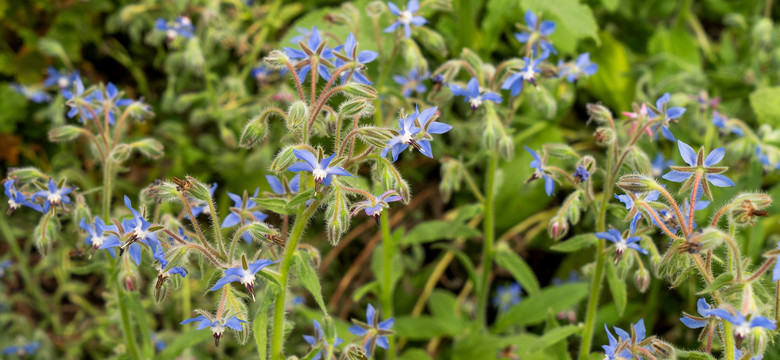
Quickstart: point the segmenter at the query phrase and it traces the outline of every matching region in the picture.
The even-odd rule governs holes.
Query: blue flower
[[[107,107],[108,111],[108,118],[110,126],[115,124],[115,118],[114,111],[120,106],[127,106],[133,103],[133,100],[120,98],[118,88],[113,83],[109,82],[105,89],[106,91],[105,96],[102,90],[95,90],[91,96],[93,100],[102,104],[95,109],[96,114],[101,114]]]
[[[515,38],[521,43],[528,43],[535,55],[538,51],[538,48],[541,47],[543,51],[548,51],[557,54],[557,52],[549,41],[548,37],[555,31],[556,25],[554,21],[545,21],[539,22],[536,14],[532,10],[527,10],[524,16],[526,23],[526,31],[519,33],[515,33]]]
[[[704,191],[711,200],[712,198],[708,183],[718,187],[726,187],[735,186],[734,182],[725,176],[720,174],[728,169],[727,167],[715,167],[714,165],[721,161],[726,153],[723,147],[715,149],[705,157],[703,146],[698,153],[691,147],[683,142],[678,140],[678,145],[682,158],[690,166],[671,166],[672,170],[663,176],[664,179],[675,182],[685,182],[682,186],[680,191],[684,191],[692,187],[701,185]],[[707,181],[700,181],[700,177],[704,177]],[[698,183],[694,184],[695,179]]]
[[[642,254],[647,255],[648,251],[640,247],[638,243],[641,239],[640,237],[636,236],[632,236],[625,239],[622,236],[621,232],[615,229],[610,229],[606,232],[600,232],[595,234],[596,237],[600,239],[604,239],[615,243],[616,250],[616,254],[618,258],[622,256],[624,252],[628,249],[632,249]]]
[[[659,152],[654,159],[651,164],[651,169],[653,177],[661,177],[664,171],[672,165],[674,164],[674,160],[666,160],[663,155],[663,154]]]
[[[273,69],[271,69],[263,65],[251,69],[250,73],[252,77],[256,79],[258,82],[263,83],[268,81],[268,77],[273,73]]]
[[[529,57],[524,58],[524,67],[519,71],[509,76],[504,82],[501,87],[501,89],[506,90],[511,89],[511,95],[516,96],[521,93],[525,80],[535,86],[536,86],[536,75],[540,73],[539,64],[549,56],[549,52],[544,51],[540,57],[532,61]]]
[[[100,217],[96,216],[93,224],[88,223],[85,219],[81,219],[79,226],[89,234],[85,239],[85,244],[90,245],[93,249],[97,249],[101,247],[107,238],[104,234],[108,231],[118,232],[117,225],[107,225]],[[109,249],[112,256],[114,256],[114,252],[113,249]]]
[[[316,156],[307,150],[302,150],[294,149],[293,152],[296,157],[304,161],[293,164],[287,170],[294,172],[307,171],[312,173],[316,184],[324,184],[325,186],[329,186],[334,175],[341,176],[353,176],[342,168],[337,166],[329,166],[332,160],[336,154],[335,153],[328,157],[318,161]]]
[[[735,359],[741,360],[742,358],[742,351],[739,349],[735,347],[734,352]],[[763,353],[762,355],[755,356],[750,358],[750,360],[762,360],[764,357]]]
[[[210,210],[207,202],[203,200],[194,200],[190,205],[193,216],[196,217],[203,213],[208,214]],[[217,183],[213,183],[209,188],[209,193],[212,198],[217,188]],[[189,213],[184,217],[189,219]]]
[[[745,134],[742,129],[736,126],[728,126],[727,124],[729,120],[726,115],[722,115],[717,111],[713,111],[713,120],[712,118],[713,125],[720,129],[724,133],[732,133],[740,137],[741,137]]]
[[[10,267],[13,263],[12,260],[8,259],[1,261],[0,263],[0,278],[2,278],[4,276],[5,272],[6,269]]]
[[[577,183],[588,181],[590,174],[584,166],[580,165],[578,165],[573,175],[576,184]]]
[[[718,317],[727,321],[735,326],[734,331],[734,336],[738,339],[745,339],[754,328],[764,328],[772,331],[776,329],[776,325],[774,321],[762,316],[749,316],[747,317],[743,314],[739,312],[735,315],[725,309],[717,308],[709,311],[710,314]]]
[[[300,174],[297,174],[291,178],[286,187],[280,179],[274,176],[270,175],[265,176],[273,192],[278,195],[290,195],[294,194],[298,192],[300,187]]]
[[[410,97],[413,91],[420,94],[427,92],[427,87],[423,83],[423,81],[429,78],[429,72],[421,73],[416,67],[411,69],[407,76],[395,75],[392,77],[397,84],[402,86],[402,93],[404,97]]]
[[[472,78],[468,83],[465,89],[455,84],[451,84],[450,87],[451,92],[456,96],[465,96],[465,102],[469,103],[472,110],[476,110],[484,101],[492,101],[498,103],[502,102],[501,96],[495,93],[487,91],[480,91],[479,82],[477,78]]]
[[[310,36],[312,32],[312,31],[306,28],[299,26],[295,26],[295,29],[300,35],[295,36],[290,39],[290,42],[294,44],[298,44],[299,42],[306,41]]]
[[[121,224],[124,235],[128,237],[127,243],[122,244],[119,238],[113,235],[106,238],[103,244],[98,248],[105,249],[116,247],[120,247],[120,257],[126,249],[131,258],[136,264],[140,264],[141,258],[141,248],[139,243],[147,245],[151,250],[153,254],[157,252],[157,249],[161,246],[157,238],[156,233],[150,231],[151,224],[145,218],[141,216],[139,212],[133,208],[130,199],[125,194],[124,199],[124,205],[132,212],[133,219],[124,219]]]
[[[230,209],[230,213],[226,216],[221,225],[221,228],[228,228],[239,224],[244,225],[248,223],[264,221],[268,216],[259,210],[250,210],[259,206],[257,204],[253,199],[246,200],[241,196],[228,192],[228,196],[233,200],[234,204]],[[248,244],[252,242],[252,237],[249,231],[245,231],[241,236]],[[257,198],[259,192],[259,188],[257,188],[252,198]]]
[[[671,141],[676,141],[675,137],[669,129],[670,122],[680,117],[685,113],[686,109],[682,107],[675,107],[667,108],[667,104],[671,99],[670,93],[666,93],[656,100],[656,110],[659,111],[662,118],[660,124],[654,127],[653,131],[657,130],[658,126],[661,126],[661,132],[665,138]],[[647,110],[651,118],[656,118],[658,115],[651,110]]]
[[[363,50],[358,53],[357,48],[358,43],[352,33],[350,33],[347,38],[343,46],[344,56],[335,51],[334,54],[337,58],[335,66],[340,67],[346,64],[350,64],[350,71],[342,71],[340,75],[340,81],[345,84],[349,77],[353,77],[356,82],[368,85],[373,84],[360,72],[365,69],[365,64],[372,62],[379,56],[376,52],[368,50]],[[341,47],[336,48],[340,49]]]
[[[522,288],[520,284],[516,282],[509,284],[500,286],[496,289],[496,293],[492,301],[494,307],[498,308],[500,312],[505,312],[514,305],[521,301],[521,296]]]
[[[186,38],[193,38],[195,29],[191,21],[187,16],[179,16],[174,23],[170,24],[161,18],[156,18],[155,27],[158,31],[164,31],[169,41],[173,40],[179,36]]]
[[[334,59],[333,51],[325,45],[328,40],[323,40],[316,26],[314,26],[305,44],[302,40],[298,43],[302,50],[291,48],[283,48],[288,57],[296,61],[295,66],[298,70],[298,76],[302,83],[306,76],[311,69],[311,64],[316,58],[317,64],[318,75],[325,80],[330,80],[329,68],[334,66],[327,60]]]
[[[442,134],[447,132],[453,127],[447,124],[435,121],[435,115],[438,108],[432,107],[421,112],[416,108],[414,113],[405,118],[400,118],[398,134],[388,141],[387,147],[382,150],[380,156],[385,157],[390,150],[392,150],[393,162],[397,161],[398,156],[411,145],[427,157],[432,158],[433,155],[430,143],[431,134]]]
[[[14,83],[10,83],[11,87],[18,93],[24,96],[29,100],[35,103],[43,103],[47,102],[51,100],[51,96],[43,91],[39,89],[18,84]]]
[[[8,199],[9,208],[8,213],[10,214],[21,206],[26,206],[31,208],[39,212],[43,212],[43,208],[38,204],[30,202],[25,196],[22,192],[17,190],[15,185],[16,179],[8,178],[3,182],[4,188],[4,192]]]
[[[771,162],[767,153],[764,153],[761,147],[757,145],[755,149],[755,153],[759,160],[762,165],[767,166],[771,166]]]
[[[36,341],[29,343],[25,345],[15,346],[8,346],[3,349],[2,354],[7,355],[15,355],[20,359],[28,355],[31,355],[37,351],[40,347],[40,343]]]
[[[708,323],[708,319],[712,314],[712,309],[711,305],[707,303],[706,299],[700,298],[697,302],[697,309],[700,316],[695,316],[684,313],[684,316],[680,320],[683,324],[689,328],[694,329],[705,327]]]
[[[75,81],[79,77],[79,73],[77,70],[70,73],[64,72],[66,71],[61,72],[51,66],[47,68],[48,77],[44,81],[43,85],[47,87],[58,86],[62,90],[69,88]]]
[[[189,273],[186,269],[182,267],[172,267],[166,271],[164,271],[167,267],[169,263],[166,259],[162,247],[158,247],[156,251],[154,252],[153,257],[159,264],[157,269],[159,273],[158,279],[162,279],[163,281],[172,275],[177,274],[184,278]]]
[[[308,335],[303,335],[304,340],[313,347],[316,347],[317,344],[322,341],[323,345],[321,349],[311,360],[318,360],[322,358],[323,350],[327,355],[329,345],[324,337],[324,333],[321,326],[317,320],[313,320],[314,332],[314,336]],[[335,340],[334,347],[340,345],[344,341],[337,337]]]
[[[630,230],[632,234],[636,232],[636,226],[642,215],[640,209],[636,206],[634,201],[631,196],[627,194],[622,195],[614,194],[615,198],[624,203],[627,210],[630,210],[629,215],[631,217]],[[642,197],[637,196],[637,201],[642,201],[646,202],[653,201],[657,201],[660,195],[660,192],[656,190],[653,190],[646,193]]]
[[[576,83],[579,78],[584,75],[587,76],[591,76],[595,74],[598,69],[598,65],[590,62],[589,52],[584,53],[579,55],[573,64],[558,64],[561,68],[559,76],[561,77],[565,76],[569,82]]]
[[[414,15],[419,9],[419,4],[418,0],[410,0],[407,4],[405,10],[401,11],[393,2],[386,2],[391,13],[398,17],[391,25],[384,29],[384,32],[393,32],[400,26],[404,27],[405,38],[410,38],[411,34],[411,25],[420,26],[426,25],[427,21],[424,17]]]
[[[548,196],[551,196],[555,188],[555,183],[551,176],[546,172],[544,167],[544,163],[537,153],[533,150],[526,146],[524,146],[527,152],[528,152],[532,155],[533,159],[530,164],[530,167],[535,169],[535,171],[527,182],[529,182],[541,178],[543,178],[545,182],[545,190]]]
[[[222,319],[215,319],[208,315],[203,314],[197,317],[184,320],[179,324],[184,325],[193,322],[199,322],[197,330],[201,330],[209,327],[213,334],[215,341],[215,345],[219,346],[219,341],[224,332],[225,328],[229,328],[239,332],[243,330],[242,323],[249,323],[246,321],[242,320],[235,316]]]
[[[389,202],[393,202],[402,200],[402,197],[394,190],[390,190],[377,197],[367,193],[366,196],[366,200],[353,204],[353,209],[350,215],[350,217],[354,216],[358,211],[364,210],[367,215],[373,217],[378,225],[379,223],[380,215],[385,208],[389,208]]]
[[[79,114],[81,114],[79,121],[84,124],[84,119],[92,119],[93,117],[92,112],[88,111],[87,105],[91,100],[91,95],[85,95],[85,88],[81,79],[77,74],[72,86],[75,87],[75,93],[68,89],[63,89],[62,94],[67,101],[66,103],[70,108],[67,114],[67,118],[72,118]]]
[[[621,348],[621,343],[630,340],[630,337],[623,338],[620,334],[620,341],[613,336],[606,324],[604,326],[608,336],[609,345],[602,345],[608,360],[615,360],[619,358],[622,359],[631,359],[633,356],[629,349],[623,348],[619,353],[617,349]],[[619,334],[624,333],[627,335],[624,330],[614,327],[615,331]],[[616,331],[620,329],[620,332]]]
[[[64,186],[61,188],[58,187],[53,178],[50,178],[48,184],[48,191],[37,191],[32,197],[33,202],[38,198],[44,198],[43,208],[43,212],[47,212],[62,203],[70,205],[71,201],[67,194],[71,193],[73,189],[72,187]]]
[[[772,277],[772,281],[775,282],[780,281],[780,254],[778,254],[775,258],[775,266],[773,269]],[[778,243],[778,249],[780,249],[780,243]]]
[[[362,343],[366,352],[366,356],[369,358],[377,346],[387,350],[389,346],[387,336],[394,333],[391,329],[394,323],[394,318],[390,318],[380,323],[378,314],[372,305],[368,304],[366,311],[366,315],[367,323],[352,319],[355,324],[347,330],[354,335],[363,337]]]
[[[248,269],[241,266],[230,268],[224,270],[224,275],[209,291],[215,291],[220,289],[227,284],[233,282],[239,282],[245,286],[247,290],[251,295],[253,300],[255,300],[254,287],[256,274],[264,268],[272,264],[279,262],[280,260],[273,261],[262,259],[260,259],[248,265]]]
[[[152,333],[151,332],[150,337],[155,349],[155,352],[158,353],[164,350],[167,346],[167,344],[162,340],[157,337],[156,334]]]

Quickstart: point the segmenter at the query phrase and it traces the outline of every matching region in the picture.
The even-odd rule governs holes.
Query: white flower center
[[[241,284],[246,286],[254,283],[255,278],[254,274],[251,273],[247,271],[245,271],[240,280]]]
[[[191,20],[188,17],[184,16],[185,17],[181,17],[181,24],[185,26],[189,25],[191,24]]]
[[[580,68],[576,65],[572,65],[570,69],[570,73],[573,74],[577,74],[581,72]]]
[[[10,209],[13,210],[18,209],[20,206],[21,205],[13,200],[15,199],[9,199],[8,202]]]
[[[402,12],[401,13],[398,19],[402,24],[409,24],[411,21],[413,17],[413,14],[407,10]]]
[[[529,66],[528,69],[522,72],[523,79],[527,81],[530,81],[534,79],[536,73],[533,68]]]
[[[470,101],[470,105],[472,109],[476,109],[477,108],[481,105],[483,101],[482,102],[481,96],[477,96],[477,97],[471,99]]]
[[[221,336],[224,332],[225,327],[224,326],[223,324],[218,322],[216,326],[213,326],[213,324],[210,328],[213,334]]]
[[[626,251],[628,246],[627,245],[625,242],[621,241],[621,242],[616,243],[616,249],[617,251],[622,253]]]
[[[92,246],[95,247],[99,247],[103,244],[104,240],[105,239],[101,236],[94,236],[89,240],[92,242]]]
[[[139,223],[133,230],[137,239],[144,239],[146,238],[148,233],[142,229],[140,222]]]
[[[312,171],[315,181],[321,181],[327,176],[327,172],[323,169],[319,168],[317,168]]]
[[[52,204],[59,204],[62,198],[60,194],[58,193],[50,193],[47,198],[48,201]]]
[[[60,76],[58,80],[58,86],[61,88],[67,88],[70,83],[69,79],[68,78],[64,76]]]
[[[177,32],[173,29],[169,29],[166,31],[166,35],[168,39],[172,39],[176,38],[177,34]]]
[[[410,144],[412,140],[412,135],[409,131],[401,136],[401,142],[405,144]]]
[[[739,326],[735,328],[735,334],[737,337],[746,338],[750,331],[750,328],[747,323],[746,323]]]

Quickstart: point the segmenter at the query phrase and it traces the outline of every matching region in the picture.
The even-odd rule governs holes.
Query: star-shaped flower
[[[509,284],[500,286],[496,289],[496,293],[492,301],[494,307],[498,308],[499,312],[505,312],[514,305],[520,302],[521,298],[522,288],[520,284],[516,282]]]
[[[708,320],[712,318],[712,309],[711,305],[707,303],[706,299],[700,298],[697,302],[697,309],[700,316],[696,316],[685,313],[683,313],[684,315],[680,320],[683,324],[689,328],[694,329],[705,327],[709,322]]]
[[[713,111],[713,117],[712,121],[714,126],[720,129],[723,134],[732,133],[740,137],[744,136],[743,130],[737,126],[729,126],[728,124],[729,120],[727,116],[721,114],[717,111]]]
[[[541,47],[543,51],[548,51],[557,54],[557,52],[550,42],[548,37],[555,31],[556,26],[555,22],[546,20],[539,22],[536,14],[532,10],[527,10],[524,16],[526,24],[526,31],[518,33],[515,33],[515,37],[520,43],[524,43],[531,47],[535,55],[538,51],[538,48]]]
[[[363,337],[362,343],[368,357],[374,352],[376,345],[384,349],[388,349],[389,345],[387,336],[394,333],[391,329],[394,323],[394,317],[381,322],[379,320],[379,316],[374,307],[369,303],[366,310],[366,318],[369,323],[365,323],[354,319],[352,320],[355,324],[348,329],[351,334]]]
[[[225,328],[229,328],[239,332],[243,330],[242,324],[249,322],[239,319],[236,315],[225,318],[218,318],[214,317],[210,314],[205,313],[201,313],[201,315],[194,318],[186,319],[179,324],[184,325],[193,322],[198,322],[197,330],[201,330],[209,327],[213,334],[215,341],[215,346],[218,346],[221,338],[224,332]]]
[[[33,202],[38,198],[44,198],[43,208],[43,212],[47,212],[60,204],[70,204],[72,200],[66,195],[72,192],[73,188],[68,186],[64,186],[59,189],[53,178],[50,178],[48,184],[48,191],[37,191],[32,197]]]
[[[555,188],[555,183],[553,179],[546,171],[544,167],[544,162],[536,152],[528,147],[524,146],[527,152],[528,152],[532,155],[533,159],[530,164],[530,167],[536,169],[527,182],[529,182],[543,177],[545,184],[545,191],[549,197],[551,196]]]
[[[682,107],[668,107],[668,103],[671,99],[670,93],[666,93],[656,100],[656,110],[661,113],[659,115],[651,110],[647,110],[651,119],[661,115],[661,120],[659,124],[654,127],[653,132],[660,126],[661,128],[661,132],[665,138],[672,141],[676,140],[669,127],[671,121],[679,118],[685,113],[686,109]]]
[[[86,231],[88,235],[85,239],[85,243],[93,248],[93,250],[100,248],[108,237],[104,235],[106,231],[118,232],[118,229],[116,225],[107,225],[100,217],[96,216],[93,224],[88,223],[85,218],[80,220],[79,227]],[[114,256],[114,251],[110,248],[111,255]]]
[[[549,51],[544,51],[540,57],[532,61],[529,57],[524,58],[524,67],[519,71],[509,76],[504,82],[500,89],[507,90],[511,89],[511,95],[516,96],[520,94],[523,88],[524,82],[528,82],[535,86],[536,86],[536,77],[541,71],[539,67],[542,61],[546,59],[549,55]]]
[[[132,104],[133,100],[121,98],[118,88],[113,83],[109,82],[105,90],[105,94],[100,90],[93,91],[92,99],[100,104],[94,111],[98,114],[102,114],[103,110],[108,108],[108,120],[110,125],[115,125],[115,112],[120,106],[124,107]]]
[[[299,191],[300,185],[300,174],[297,174],[290,179],[289,183],[283,184],[280,179],[274,176],[270,175],[265,176],[274,194],[279,195],[290,195],[295,194]]]
[[[63,89],[62,93],[65,99],[67,100],[66,103],[70,108],[67,114],[67,118],[72,118],[79,114],[81,114],[79,121],[84,124],[85,119],[92,119],[93,117],[92,113],[86,109],[91,100],[91,95],[85,95],[85,88],[80,76],[77,75],[72,83],[71,88],[75,87],[75,93],[68,89]]]
[[[251,210],[258,206],[256,202],[250,198],[246,198],[246,192],[244,197],[228,192],[228,197],[234,202],[233,207],[230,208],[230,213],[226,216],[221,225],[221,228],[229,228],[240,224],[242,226],[254,222],[263,222],[268,216],[259,210]],[[245,231],[241,236],[248,244],[252,242],[252,237],[250,231]],[[252,198],[257,198],[259,192],[259,188],[257,188]]]
[[[725,309],[717,308],[709,311],[709,314],[719,317],[729,322],[735,326],[734,331],[734,337],[740,341],[743,340],[756,328],[764,328],[770,330],[775,330],[776,326],[775,322],[765,317],[748,314],[747,316],[739,312],[733,314]]]
[[[329,345],[327,341],[324,337],[324,333],[321,326],[317,320],[313,320],[314,332],[314,336],[308,335],[303,335],[304,340],[313,347],[316,347],[318,343],[323,342],[321,350],[315,355],[310,360],[318,360],[322,358],[324,352],[326,355],[328,352]],[[337,346],[343,343],[343,339],[337,338],[336,339],[333,346]],[[332,358],[335,359],[335,357]]]
[[[293,164],[287,170],[294,172],[307,171],[312,173],[316,184],[324,184],[325,186],[329,186],[334,175],[341,176],[353,176],[342,168],[337,166],[330,166],[330,164],[336,153],[335,153],[328,157],[318,161],[316,156],[307,150],[302,150],[294,149],[293,152],[296,157],[304,161]]]
[[[640,237],[636,236],[631,236],[626,239],[624,239],[620,231],[614,229],[610,229],[606,232],[600,232],[595,234],[596,237],[600,239],[604,239],[614,243],[615,244],[616,252],[617,257],[620,258],[624,253],[628,249],[632,249],[642,254],[647,255],[648,251],[640,247],[638,243],[641,239]]]
[[[31,208],[36,211],[43,212],[43,208],[38,204],[30,202],[27,198],[22,192],[17,190],[15,184],[17,179],[11,178],[7,178],[3,184],[4,186],[4,192],[8,199],[9,208],[8,211],[8,215],[22,206],[26,206]]]
[[[180,36],[186,38],[193,38],[195,30],[191,20],[185,16],[181,16],[176,19],[176,21],[170,24],[161,18],[156,18],[155,27],[158,31],[164,31],[168,40],[171,41]]]
[[[14,83],[10,83],[11,87],[18,93],[24,96],[29,100],[35,103],[43,103],[47,102],[51,100],[51,96],[45,92],[38,88],[26,86]]]
[[[400,26],[404,27],[405,38],[410,38],[411,34],[411,25],[420,26],[426,25],[427,21],[424,17],[415,15],[419,10],[419,4],[418,0],[409,0],[404,10],[402,12],[393,2],[386,2],[391,13],[398,17],[391,25],[384,29],[384,32],[393,32]]]
[[[615,194],[615,198],[624,203],[626,208],[629,212],[626,219],[631,219],[630,228],[630,232],[633,234],[636,230],[637,223],[642,216],[642,209],[636,204],[640,202],[644,202],[657,201],[660,195],[660,191],[654,190],[643,194],[637,194],[629,192],[629,193],[621,195]]]
[[[378,56],[376,52],[369,50],[357,51],[357,47],[358,43],[354,35],[350,32],[343,46],[345,56],[337,52],[332,53],[337,57],[335,66],[337,68],[350,63],[349,71],[342,71],[340,75],[340,79],[342,83],[346,83],[349,78],[353,78],[356,82],[368,85],[373,84],[362,73],[366,68],[365,64],[373,62]]]
[[[99,249],[107,249],[115,247],[119,247],[120,251],[120,256],[127,250],[131,258],[136,264],[140,264],[142,251],[140,244],[147,245],[151,250],[153,254],[157,252],[157,249],[161,246],[154,231],[150,231],[151,225],[138,211],[133,208],[130,199],[125,194],[124,199],[124,205],[132,212],[133,219],[125,219],[122,221],[121,236],[127,239],[123,244],[118,237],[113,235],[107,236]]]
[[[215,291],[220,289],[227,284],[233,282],[239,282],[244,285],[248,292],[251,294],[253,301],[255,300],[254,288],[255,284],[255,275],[264,268],[280,261],[280,260],[273,261],[262,259],[260,259],[244,267],[245,263],[242,265],[224,270],[224,275],[209,291]]]
[[[721,161],[726,153],[723,147],[715,149],[705,157],[704,154],[704,147],[701,147],[697,154],[688,144],[678,140],[678,147],[682,157],[689,166],[670,166],[672,170],[663,176],[664,179],[675,182],[684,182],[680,190],[681,193],[695,186],[701,185],[703,190],[711,200],[713,199],[708,183],[718,187],[726,187],[735,186],[734,182],[725,176],[720,174],[726,171],[729,167],[715,167],[714,165]],[[707,181],[701,181],[703,177]]]
[[[382,151],[380,156],[385,157],[389,151],[392,151],[393,162],[397,161],[399,155],[411,145],[429,158],[433,157],[432,149],[430,144],[431,134],[442,134],[448,132],[453,126],[435,121],[435,115],[437,111],[438,107],[432,107],[421,112],[416,108],[414,113],[405,118],[398,119],[399,127],[398,134],[388,141],[388,145]]]
[[[429,72],[421,73],[416,67],[411,69],[407,76],[395,75],[392,77],[397,84],[402,86],[402,93],[404,97],[410,97],[414,91],[419,94],[427,92],[427,87],[423,83],[424,80],[428,79],[429,75]]]
[[[479,108],[484,101],[490,101],[501,104],[502,100],[501,96],[493,92],[487,91],[481,91],[480,88],[478,79],[474,77],[468,83],[465,89],[455,84],[451,84],[450,87],[451,92],[456,96],[464,96],[466,102],[469,103],[472,110]]]
[[[312,30],[306,43],[299,41],[300,50],[292,48],[283,48],[288,57],[296,61],[294,66],[298,72],[299,79],[303,82],[306,76],[311,69],[312,64],[316,62],[319,76],[326,80],[330,80],[329,68],[333,68],[333,64],[328,60],[334,59],[333,50],[326,46],[327,40],[323,40],[315,25]]]
[[[672,165],[674,164],[674,160],[666,160],[663,155],[663,154],[659,152],[651,163],[651,169],[653,177],[661,177],[664,171]]]
[[[574,62],[570,64],[558,64],[561,69],[559,74],[560,78],[565,76],[568,81],[575,84],[579,78],[583,76],[591,76],[595,74],[598,69],[598,64],[591,63],[588,51],[584,53],[580,54]]]
[[[361,201],[353,204],[353,209],[349,216],[352,217],[360,211],[363,210],[369,216],[373,217],[378,225],[380,220],[380,215],[385,208],[389,208],[389,202],[393,202],[402,200],[402,197],[394,190],[390,190],[377,197],[376,197],[366,192],[366,200]]]
[[[70,87],[73,82],[79,77],[79,73],[77,70],[70,73],[63,71],[61,72],[51,66],[47,68],[48,77],[44,81],[43,85],[47,87],[58,86],[60,90],[64,90]]]
[[[7,355],[13,355],[17,356],[20,360],[28,355],[33,355],[40,347],[40,343],[36,341],[24,345],[14,346],[10,346],[6,347],[2,350],[2,354]]]

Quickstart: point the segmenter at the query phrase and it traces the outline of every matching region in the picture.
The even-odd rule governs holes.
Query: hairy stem
[[[478,286],[477,320],[480,325],[487,329],[487,310],[490,276],[492,268],[494,245],[494,225],[495,221],[494,216],[494,200],[495,174],[497,170],[498,162],[498,157],[492,153],[488,155],[488,163],[485,184],[484,213],[483,231],[484,235],[482,258],[482,271],[480,284]]]
[[[383,211],[380,216],[380,226],[383,242],[383,278],[382,285],[383,285],[381,302],[384,313],[384,318],[388,318],[392,317],[394,313],[393,308],[393,296],[392,269],[392,260],[396,249],[396,245],[390,232],[390,221],[387,212]],[[389,346],[387,353],[387,359],[395,359],[395,335],[387,335]]]

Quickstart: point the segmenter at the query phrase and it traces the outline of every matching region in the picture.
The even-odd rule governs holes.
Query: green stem
[[[484,215],[483,229],[484,235],[482,265],[482,278],[478,288],[477,321],[485,328],[487,328],[487,302],[490,286],[489,282],[492,268],[494,240],[495,235],[494,222],[494,197],[495,175],[498,164],[498,157],[492,153],[488,155],[488,166],[486,176],[485,188]]]
[[[213,198],[212,196],[209,196],[208,204],[210,212],[210,218],[211,218],[215,236],[219,248],[222,255],[225,256],[226,254],[225,244],[223,242],[220,224],[219,223],[219,217],[216,211]]]
[[[284,317],[285,305],[289,273],[295,251],[298,243],[310,218],[318,207],[318,201],[316,201],[307,208],[304,204],[300,206],[289,238],[285,246],[282,260],[279,280],[281,284],[281,290],[276,296],[274,304],[271,355],[271,360],[279,360],[283,358],[282,350],[284,338]]]
[[[107,156],[103,168],[104,171],[103,176],[103,206],[102,210],[103,214],[103,219],[108,223],[110,223],[110,213],[112,193],[112,176],[111,172],[112,162]]]
[[[396,245],[393,240],[390,230],[389,217],[386,211],[383,211],[380,216],[380,225],[383,242],[383,256],[384,260],[383,265],[382,298],[381,300],[384,313],[382,317],[387,318],[392,317],[394,313],[393,308],[393,293],[394,287],[392,281],[392,260],[396,250]],[[387,336],[389,345],[387,352],[387,359],[395,359],[395,338],[392,334]]]
[[[732,330],[732,324],[727,321],[723,321],[724,330],[725,338],[725,360],[735,360],[735,351],[734,336]]]
[[[127,350],[131,358],[137,360],[141,358],[139,355],[136,345],[135,335],[130,322],[130,315],[127,306],[123,300],[121,294],[120,286],[121,280],[118,275],[119,273],[116,268],[118,263],[123,260],[119,257],[116,262],[112,262],[111,274],[118,274],[114,284],[115,288],[115,293],[117,302],[119,306],[123,330],[127,346]]]

